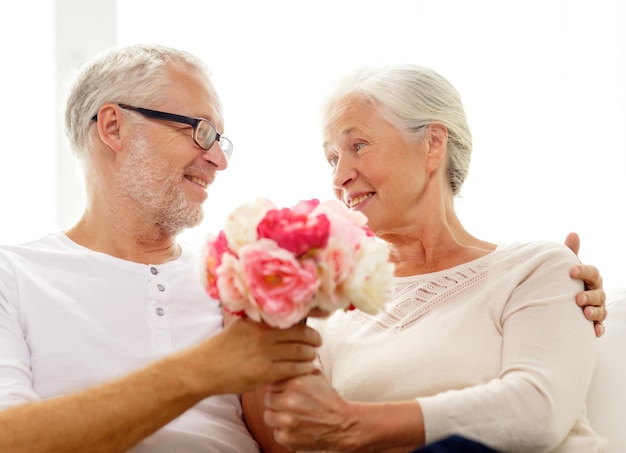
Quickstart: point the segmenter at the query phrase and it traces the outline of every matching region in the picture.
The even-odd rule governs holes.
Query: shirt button
[[[153,275],[157,275],[158,273],[158,269],[156,267],[152,267],[151,266],[150,271]]]
[[[165,291],[165,287],[161,284],[157,284],[157,286],[158,290],[162,292]]]
[[[156,314],[159,316],[163,316],[165,314],[165,310],[161,307],[158,307],[156,310]]]

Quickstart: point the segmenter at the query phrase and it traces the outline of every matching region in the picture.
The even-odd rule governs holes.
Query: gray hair
[[[423,136],[424,126],[432,123],[443,124],[448,130],[448,180],[454,196],[458,195],[468,173],[472,149],[472,139],[460,95],[450,82],[434,71],[424,67],[408,65],[388,65],[362,68],[339,80],[333,87],[321,110],[322,124],[327,124],[338,106],[345,101],[356,99],[366,100],[379,108],[384,117],[406,134],[410,138],[418,139]]]
[[[216,111],[221,114],[221,107],[218,96],[210,82],[210,72],[202,60],[192,54],[181,50],[154,44],[138,44],[130,46],[112,49],[103,53],[82,67],[70,87],[65,109],[65,131],[74,154],[79,158],[84,156],[91,143],[90,128],[93,123],[92,118],[103,104],[107,102],[122,103],[146,107],[163,97],[163,92],[168,83],[166,67],[170,65],[189,66],[205,76],[210,89],[214,95]]]

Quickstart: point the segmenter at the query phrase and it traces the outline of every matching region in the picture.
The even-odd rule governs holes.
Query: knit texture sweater
[[[488,255],[445,271],[396,279],[394,297],[382,312],[372,316],[359,311],[338,312],[325,320],[312,319],[308,322],[321,332],[324,340],[318,356],[324,372],[338,391],[350,401],[397,401],[417,399],[424,414],[427,443],[458,433],[505,452],[601,452],[606,441],[595,434],[585,418],[585,397],[593,372],[596,344],[592,323],[586,320],[574,300],[576,294],[582,290],[582,282],[570,278],[567,269],[578,261],[574,254],[562,244],[548,242],[502,245]]]

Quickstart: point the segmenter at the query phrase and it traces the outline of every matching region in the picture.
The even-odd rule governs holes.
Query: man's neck
[[[161,231],[156,226],[149,231],[145,228],[138,230],[129,225],[116,227],[106,223],[91,222],[84,216],[78,223],[64,233],[73,241],[91,250],[106,254],[129,261],[146,264],[160,264],[177,259],[181,253],[181,247],[176,241],[176,237],[163,235]]]

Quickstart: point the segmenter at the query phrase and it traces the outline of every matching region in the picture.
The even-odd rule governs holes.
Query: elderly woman
[[[459,93],[446,79],[429,69],[413,66],[387,66],[362,70],[337,85],[323,111],[324,147],[327,160],[333,170],[333,185],[337,196],[351,209],[364,213],[377,237],[389,244],[396,271],[395,295],[383,312],[371,316],[358,311],[339,312],[324,320],[310,320],[325,340],[319,352],[321,372],[275,384],[265,396],[265,422],[272,428],[275,439],[293,449],[347,451],[407,451],[457,434],[498,450],[521,452],[559,451],[588,453],[602,450],[605,441],[595,434],[585,418],[584,400],[594,367],[595,343],[594,328],[572,301],[582,289],[582,281],[570,278],[563,270],[577,262],[575,254],[562,244],[547,242],[497,244],[476,238],[465,229],[456,215],[453,202],[468,174],[472,141]],[[245,403],[251,420],[255,409]]]

